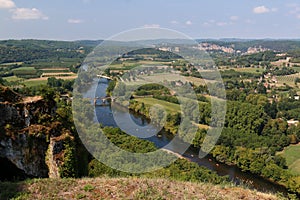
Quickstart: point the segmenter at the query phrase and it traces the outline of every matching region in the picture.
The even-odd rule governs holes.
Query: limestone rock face
[[[39,125],[31,125],[31,126],[20,131],[20,133],[11,136],[1,137],[0,140],[0,158],[5,158],[8,160],[27,175],[31,177],[39,177],[60,178],[59,168],[61,167],[64,162],[64,154],[65,149],[64,144],[67,137],[70,138],[68,132],[61,135],[57,137],[51,136],[50,133],[58,131],[55,126],[53,127],[46,127]]]
[[[30,176],[39,177],[47,177],[48,173],[48,169],[45,163],[45,153],[47,150],[47,143],[41,139],[37,138],[33,138],[25,134],[19,134],[13,138],[9,137],[2,138],[0,142],[0,157],[6,158],[18,168],[22,170],[26,174]]]
[[[4,87],[0,87],[0,157],[10,162],[30,177],[47,177],[56,178],[60,177],[59,168],[63,163],[64,149],[64,141],[70,134],[69,130],[64,130],[60,122],[50,122],[51,117],[55,115],[55,102],[45,102],[43,99],[39,98],[35,101],[24,102],[24,100],[18,96],[12,97],[13,101],[10,102],[2,100],[7,100],[5,96],[1,91]],[[12,96],[16,95],[13,91],[8,91],[5,87],[5,92]],[[30,123],[26,123],[26,119],[28,119]]]
[[[51,178],[60,178],[60,175],[59,168],[63,163],[62,159],[61,154],[63,154],[64,150],[63,140],[57,140],[57,138],[51,138],[50,141],[49,147],[47,153],[47,157],[46,162],[49,170],[48,174],[50,179]]]
[[[20,113],[20,108],[11,104],[7,103],[0,103],[0,114],[1,112],[0,119],[0,126],[5,126],[6,124],[10,124],[15,125],[19,124],[19,125],[23,123],[22,117]]]

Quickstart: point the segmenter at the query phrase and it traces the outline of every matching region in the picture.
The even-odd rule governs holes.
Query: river
[[[274,193],[279,192],[286,194],[287,190],[282,186],[256,175],[248,172],[244,172],[235,166],[231,166],[215,161],[213,157],[209,155],[202,159],[198,158],[199,149],[194,148],[190,147],[183,155],[183,157],[189,160],[216,172],[218,175],[223,176],[227,175],[231,181],[237,184],[243,183],[248,185],[248,187],[264,192],[270,192]],[[95,106],[95,119],[100,123],[105,126],[109,126],[118,127],[113,117],[112,108],[108,105],[106,106]],[[100,97],[106,97],[106,89],[108,85],[108,81],[105,79],[100,79],[100,81],[97,80],[91,87],[83,96],[89,98]],[[152,142],[159,148],[163,147],[169,143],[173,139],[173,135],[163,130],[158,133],[159,137],[156,135],[145,139]],[[132,120],[137,124],[141,126],[149,125],[149,121],[145,117],[135,113],[130,112],[130,115]],[[156,127],[150,126],[155,131]],[[130,127],[127,127],[127,130],[130,130]],[[133,133],[136,129],[132,129]],[[126,112],[124,109],[124,116]],[[96,91],[95,95],[93,91]]]

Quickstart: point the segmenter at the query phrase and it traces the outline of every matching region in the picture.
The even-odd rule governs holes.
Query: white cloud
[[[261,14],[270,12],[270,9],[264,6],[260,6],[253,8],[253,12],[256,14]]]
[[[253,7],[253,12],[256,14],[260,14],[272,12],[277,12],[278,10],[278,8],[270,8],[263,6],[259,6],[254,8]]]
[[[232,16],[231,15],[230,20],[235,21],[239,20],[239,17],[237,16]]]
[[[12,14],[11,18],[17,20],[23,20],[40,19],[47,20],[48,18],[47,16],[42,13],[42,12],[35,8],[29,9],[31,8],[18,8],[14,2],[13,0],[0,0],[0,9],[9,9],[9,10]]]
[[[79,24],[85,22],[83,20],[79,19],[68,19],[68,23],[75,24]]]
[[[4,9],[8,9],[15,8],[16,7],[15,3],[11,0],[0,0],[0,10],[1,8]]]
[[[192,22],[189,20],[184,23],[187,25],[192,25]]]
[[[175,20],[174,20],[169,23],[173,24],[179,24],[179,22]]]
[[[48,17],[43,14],[42,12],[35,8],[29,9],[31,8],[17,8],[13,10],[12,9],[13,16],[12,14],[12,19],[19,20],[28,20],[39,19],[48,20]]]
[[[142,27],[147,28],[160,28],[160,25],[158,24],[146,24]]]

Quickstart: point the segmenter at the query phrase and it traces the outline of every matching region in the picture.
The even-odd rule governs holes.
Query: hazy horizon
[[[300,41],[300,37],[298,38],[199,38],[195,37],[197,38],[191,38],[194,40],[213,41],[247,41],[260,40],[265,41],[269,40],[283,41],[289,40],[287,41]],[[15,40],[35,40],[58,41],[67,42],[86,41],[103,41],[107,39],[76,39],[72,40],[62,39],[41,38],[13,38],[1,39],[0,37],[0,41]],[[156,39],[153,40],[172,40],[174,39],[166,38],[160,38]],[[123,42],[124,41],[112,40],[113,41],[119,42]],[[142,40],[134,40],[137,41],[144,41]],[[180,40],[182,40],[181,38]],[[109,41],[108,39],[107,41]],[[145,41],[147,41],[146,39]]]

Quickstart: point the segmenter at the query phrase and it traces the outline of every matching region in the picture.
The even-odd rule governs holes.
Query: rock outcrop
[[[48,173],[47,167],[45,163],[45,153],[47,150],[47,144],[45,140],[38,138],[32,137],[25,133],[21,133],[10,137],[2,137],[0,141],[0,157],[7,159],[18,168],[22,170],[26,175],[36,177],[47,177]]]
[[[17,93],[11,90],[7,87],[0,85],[0,102],[7,102],[5,101],[13,103],[20,102],[22,99],[21,95],[20,95]]]
[[[48,177],[55,178],[60,177],[59,170],[60,166],[63,164],[64,148],[64,143],[66,138],[70,138],[70,131],[63,129],[61,123],[56,121],[51,120],[55,113],[55,101],[45,101],[41,98],[36,98],[36,101],[26,101],[24,102],[20,95],[17,94],[4,87],[0,86],[0,157],[10,162],[25,173],[29,177]],[[27,118],[30,123],[25,122]]]

